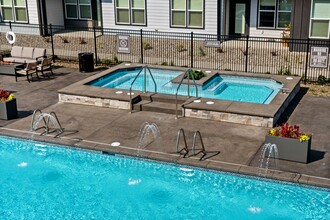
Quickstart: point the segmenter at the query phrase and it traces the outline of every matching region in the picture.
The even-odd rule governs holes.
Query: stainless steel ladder
[[[55,112],[53,111],[46,115],[47,117],[47,122],[44,116],[42,111],[40,109],[36,109],[33,113],[31,124],[31,129],[32,131],[36,131],[36,130],[40,129],[40,128],[36,128],[34,122],[35,124],[35,122],[38,112],[40,116],[41,114],[42,119],[44,123],[44,126],[42,128],[44,128],[44,132],[43,132],[39,135],[49,134],[50,128],[49,123],[50,125],[50,117],[53,117],[58,126],[56,129],[56,127],[52,130],[56,131],[60,131],[59,132],[55,137],[56,137],[60,134],[64,132],[64,129],[60,123],[58,118]]]
[[[176,146],[176,153],[180,153],[180,155],[182,151],[185,151],[183,155],[183,157],[186,157],[188,155],[189,151],[186,140],[186,136],[185,135],[183,127],[182,129],[181,127],[178,131],[177,135]],[[179,144],[181,135],[182,135],[184,142],[184,146],[183,148],[179,150]]]
[[[155,88],[155,93],[157,93],[157,85],[155,80],[151,72],[150,68],[147,65],[143,67],[142,68],[138,73],[132,82],[130,86],[130,94],[129,92],[130,98],[130,112],[131,114],[133,109],[132,96],[132,89],[133,85],[138,77],[141,73],[143,70],[144,72],[144,86],[143,90],[144,94],[146,91],[147,82],[146,81],[146,76],[147,70],[148,70],[153,82],[154,82]]]
[[[190,81],[189,76],[192,76],[190,77],[194,80],[193,81],[196,91],[196,97],[198,97],[198,90],[197,85],[194,78],[192,71],[193,71],[192,69],[188,69],[183,75],[179,84],[176,91],[176,119],[178,119],[178,93],[183,81],[187,75],[188,77],[188,97],[190,97]]]
[[[200,131],[196,131],[193,136],[192,152],[192,155],[190,156],[195,156],[201,153],[203,154],[200,160],[203,160],[207,153],[205,149],[204,145]],[[180,154],[184,151],[183,157],[185,157],[188,155],[189,151],[188,146],[186,141],[186,137],[183,128],[180,128],[177,133],[176,148],[176,153],[180,153]],[[201,150],[197,153],[195,153],[196,147],[196,141],[197,137],[199,137],[201,144]],[[184,147],[181,149],[179,149],[179,145],[181,136],[183,137],[184,143]]]
[[[199,155],[197,154],[201,153],[203,154],[201,158],[199,159],[201,160],[205,157],[207,153],[206,152],[202,138],[200,131],[196,131],[194,134],[193,139],[192,154],[194,156]],[[196,144],[196,140],[197,136],[199,137],[201,144],[202,149],[197,153],[195,153]]]

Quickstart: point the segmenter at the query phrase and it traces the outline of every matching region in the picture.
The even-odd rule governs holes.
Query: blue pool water
[[[0,213],[1,219],[224,219],[319,219],[330,219],[330,191],[325,189],[304,187],[291,184],[286,184],[255,179],[224,173],[208,171],[116,156],[112,156],[54,146],[48,144],[16,139],[11,139],[0,136]]]
[[[198,86],[198,97],[226,100],[264,104],[269,104],[283,85],[271,79],[265,79],[246,77],[219,75],[214,77],[202,86]],[[140,70],[139,68],[131,69],[121,69],[88,83],[88,85],[129,90],[132,82]],[[157,86],[157,92],[167,94],[175,94],[178,86],[177,82],[172,84],[171,80],[183,73],[182,71],[177,71],[158,69],[150,69],[155,79]],[[132,87],[133,90],[143,91],[144,85],[144,77],[141,73]],[[151,92],[155,92],[154,84],[148,72],[147,74],[146,81],[147,87],[147,91]],[[187,95],[187,85],[183,84],[181,85],[178,95]],[[196,96],[195,87],[192,85],[190,92],[190,96]]]

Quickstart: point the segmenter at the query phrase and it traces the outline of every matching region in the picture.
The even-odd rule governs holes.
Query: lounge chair
[[[49,69],[49,70],[52,76],[53,74],[54,76],[52,69],[52,59],[50,58],[43,58],[41,61],[41,63],[37,65],[37,71],[42,72],[40,73],[44,76],[42,77],[46,77],[46,73],[45,75],[44,71]]]
[[[32,81],[33,81],[33,77],[31,76],[35,73],[36,74],[38,79],[39,79],[39,77],[37,71],[37,63],[35,62],[31,62],[33,63],[27,63],[25,68],[23,69],[16,69],[15,72],[15,79],[17,83],[17,77],[20,75],[26,75],[28,82],[30,82],[29,76],[30,74],[31,80]]]

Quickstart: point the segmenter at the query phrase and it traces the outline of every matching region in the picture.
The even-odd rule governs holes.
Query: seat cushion
[[[26,59],[24,58],[15,57],[14,60],[14,61],[11,62],[20,63],[26,63]]]
[[[11,50],[11,56],[14,57],[21,57],[22,55],[22,47],[18,46],[13,46]]]
[[[31,57],[35,59],[39,57],[44,57],[46,53],[46,49],[42,48],[34,48],[34,49],[33,57]]]
[[[30,47],[23,47],[22,52],[22,57],[27,58],[31,58],[32,60],[33,56],[34,48]]]
[[[4,56],[3,61],[8,62],[15,62],[15,57],[5,57]]]

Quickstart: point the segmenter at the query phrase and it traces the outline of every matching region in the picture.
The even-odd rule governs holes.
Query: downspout
[[[217,40],[220,40],[221,36],[222,22],[222,11],[221,13],[222,8],[223,0],[218,0],[217,3],[217,19],[218,17],[217,22]]]
[[[42,8],[43,22],[44,31],[44,35],[47,36],[49,35],[48,31],[48,27],[46,26],[48,26],[47,13],[46,4],[46,0],[41,0],[42,4]]]
[[[41,0],[37,1],[37,6],[39,10],[38,11],[39,24],[40,34],[42,36],[47,36],[48,34],[47,21],[47,17],[46,4],[45,0]]]

